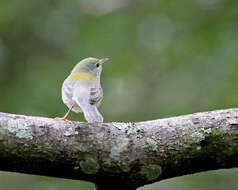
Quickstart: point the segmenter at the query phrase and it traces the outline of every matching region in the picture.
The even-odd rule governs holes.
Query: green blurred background
[[[13,1],[0,1],[0,111],[4,112],[51,117],[62,116],[67,110],[61,99],[61,84],[76,63],[86,57],[109,57],[111,61],[105,64],[102,76],[102,83],[104,91],[104,101],[100,109],[104,116],[106,122],[115,121],[135,121],[148,120],[210,110],[237,107],[238,103],[238,84],[238,1],[234,0],[155,0],[76,0],[72,1],[54,0],[11,0]],[[148,186],[147,189],[174,190],[209,190],[238,189],[238,169],[215,171],[181,177],[164,181]],[[93,184],[85,182],[2,172],[0,176],[0,189],[7,190],[69,190],[93,190]],[[82,114],[71,114],[70,117],[74,120],[83,120]]]

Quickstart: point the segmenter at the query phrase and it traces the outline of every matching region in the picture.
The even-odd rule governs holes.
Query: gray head
[[[86,58],[82,60],[73,68],[72,73],[80,72],[84,72],[92,74],[95,77],[100,77],[101,71],[102,71],[102,67],[103,63],[104,63],[110,59],[108,58],[103,58],[101,59],[89,57],[90,58]]]

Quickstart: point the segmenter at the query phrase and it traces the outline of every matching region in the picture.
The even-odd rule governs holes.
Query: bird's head
[[[104,58],[100,59],[89,57],[90,58],[86,58],[82,60],[73,68],[72,73],[81,72],[89,73],[90,74],[94,76],[95,77],[101,76],[100,75],[102,70],[102,66],[105,62],[109,60],[109,58]]]

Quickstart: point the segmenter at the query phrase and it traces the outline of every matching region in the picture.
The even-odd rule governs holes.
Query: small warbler
[[[64,103],[69,109],[63,118],[58,119],[67,121],[68,116],[71,110],[77,113],[79,112],[83,112],[85,118],[89,123],[96,122],[103,122],[103,117],[100,113],[97,108],[100,104],[103,98],[103,91],[101,87],[100,81],[100,77],[103,63],[109,60],[108,58],[99,59],[91,57],[84,59],[77,64],[73,69],[71,73],[64,81],[62,87],[62,99]]]

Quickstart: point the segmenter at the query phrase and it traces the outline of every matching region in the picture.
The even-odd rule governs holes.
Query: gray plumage
[[[94,122],[103,122],[103,117],[100,113],[97,108],[100,104],[103,98],[103,91],[101,87],[100,81],[100,77],[102,69],[102,64],[109,59],[107,58],[102,59],[90,58],[86,58],[78,63],[73,69],[71,73],[65,80],[62,86],[62,99],[65,105],[71,110],[77,113],[79,112],[83,112],[86,120],[91,123]],[[68,114],[66,114],[67,119]]]

